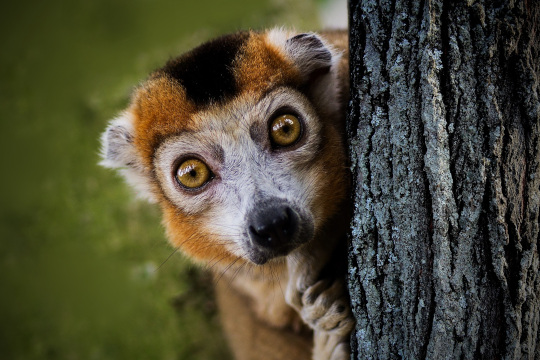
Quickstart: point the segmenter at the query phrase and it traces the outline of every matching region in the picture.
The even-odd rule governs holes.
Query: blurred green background
[[[157,208],[137,200],[117,175],[98,166],[99,137],[109,119],[126,106],[131,89],[150,72],[168,59],[215,35],[240,29],[284,25],[304,29],[318,29],[321,1],[251,0],[228,1],[206,0],[175,1],[171,0],[33,1],[3,3],[0,13],[0,149],[2,169],[0,180],[0,359],[228,359],[220,331],[206,276],[179,255],[166,243]]]

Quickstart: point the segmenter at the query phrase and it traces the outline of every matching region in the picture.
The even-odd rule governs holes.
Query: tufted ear
[[[281,50],[292,62],[299,71],[302,78],[303,86],[302,90],[310,97],[314,105],[328,116],[337,116],[341,110],[340,96],[339,92],[343,85],[339,83],[338,73],[338,69],[342,54],[336,50],[320,35],[316,33],[302,33],[300,34],[277,28],[268,32],[268,41]]]
[[[101,137],[102,148],[101,153],[102,160],[99,164],[105,167],[114,169],[118,169],[128,183],[135,189],[137,196],[153,202],[156,200],[153,194],[153,188],[148,171],[142,164],[138,155],[133,141],[134,123],[133,115],[126,111],[110,122],[107,128]]]
[[[296,65],[300,71],[305,80],[309,81],[318,75],[326,74],[330,71],[334,57],[329,47],[326,46],[318,35],[314,33],[302,33],[289,38],[285,42],[285,46],[284,47],[287,53]]]
[[[128,166],[136,161],[136,156],[133,141],[133,130],[132,115],[126,111],[120,116],[112,120],[103,134],[101,138],[102,150],[102,160],[100,164],[105,167],[112,168],[119,168]]]

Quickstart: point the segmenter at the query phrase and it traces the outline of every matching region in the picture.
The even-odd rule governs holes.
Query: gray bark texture
[[[539,93],[540,71],[540,1],[496,1],[485,0],[449,1],[364,1],[350,0],[349,5],[350,19],[351,101],[349,105],[348,130],[355,201],[349,261],[349,287],[357,325],[352,337],[353,359],[540,359],[540,285],[538,252],[540,204],[540,112]]]

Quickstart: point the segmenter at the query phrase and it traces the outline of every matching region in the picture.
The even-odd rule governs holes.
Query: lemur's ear
[[[100,164],[105,167],[112,168],[119,168],[126,167],[136,161],[136,156],[133,141],[133,128],[132,117],[130,113],[126,112],[120,116],[112,120],[101,137],[102,149],[102,160]]]
[[[153,202],[156,200],[153,194],[152,187],[146,170],[139,158],[133,140],[134,139],[133,132],[133,115],[127,111],[111,121],[101,138],[102,148],[101,154],[102,160],[99,164],[105,167],[114,169],[118,169],[128,183],[135,189],[137,196]]]
[[[330,49],[326,46],[318,35],[314,33],[302,33],[287,39],[285,43],[285,49],[293,61],[298,67],[305,80],[309,80],[318,75],[327,73],[329,72],[333,62],[333,55]]]
[[[342,53],[334,49],[330,44],[325,41],[324,37],[314,33],[303,33],[299,34],[278,28],[270,30],[268,34],[268,40],[283,51],[286,56],[291,60],[300,73],[303,85],[302,90],[306,92],[310,97],[314,105],[327,114],[334,116],[339,113],[341,104],[339,90],[341,88],[338,77],[338,67],[341,59]]]

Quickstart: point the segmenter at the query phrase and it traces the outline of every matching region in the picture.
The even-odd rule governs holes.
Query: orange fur
[[[266,41],[262,34],[252,32],[248,42],[241,52],[236,61],[235,75],[240,87],[244,91],[257,93],[261,94],[275,86],[288,84],[292,85],[296,85],[300,83],[300,75],[298,71],[290,61],[284,57],[280,51]]]
[[[219,267],[235,263],[241,265],[246,261],[224,250],[223,244],[228,239],[221,239],[218,234],[210,232],[204,225],[204,220],[199,216],[190,216],[181,212],[164,199],[160,202],[164,215],[164,223],[166,227],[169,240],[177,248],[181,248],[183,252],[197,261],[205,263],[211,266],[215,265]]]
[[[133,103],[132,110],[136,117],[135,132],[135,144],[147,166],[151,166],[153,153],[157,146],[158,142],[167,136],[189,130],[192,125],[191,118],[196,110],[195,106],[189,101],[186,98],[184,90],[174,81],[165,77],[158,77],[149,81],[142,87],[137,90]]]

